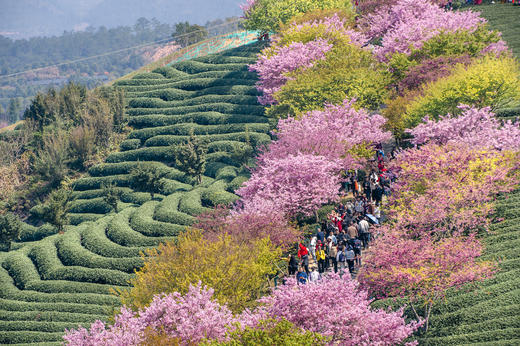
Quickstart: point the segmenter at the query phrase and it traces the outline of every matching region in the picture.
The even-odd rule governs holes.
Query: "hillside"
[[[79,180],[74,185],[76,200],[72,208],[71,220],[75,223],[90,220],[98,220],[68,227],[64,235],[48,235],[53,233],[44,227],[39,229],[26,226],[19,243],[14,244],[12,252],[0,253],[0,344],[60,342],[64,329],[88,324],[97,319],[105,319],[112,306],[118,306],[118,299],[108,293],[111,287],[125,285],[134,269],[141,264],[139,252],[177,234],[193,222],[194,216],[219,203],[229,203],[237,198],[232,192],[248,176],[230,159],[230,152],[249,136],[251,143],[257,147],[270,140],[268,120],[263,115],[265,109],[257,104],[254,74],[247,71],[247,64],[253,62],[262,45],[255,43],[217,54],[182,62],[118,82],[128,93],[130,125],[135,129],[121,146],[121,151],[111,154],[105,163],[91,168],[88,176]],[[190,132],[207,137],[210,141],[207,167],[201,186],[194,186],[191,179],[177,169],[169,166],[168,145],[185,141]],[[135,192],[129,186],[128,173],[139,162],[151,162],[166,173],[167,183],[162,195],[157,195],[153,201],[148,193]],[[124,189],[119,214],[106,214],[109,210],[101,198],[100,184],[110,182]]]
[[[499,261],[500,270],[494,278],[479,284],[475,290],[462,290],[454,292],[448,296],[445,302],[438,305],[432,313],[431,328],[425,338],[420,339],[420,345],[516,345],[520,344],[520,293],[519,289],[520,257],[520,192],[516,192],[498,199],[497,206],[497,217],[504,220],[494,224],[489,234],[484,236],[485,252],[481,259]]]

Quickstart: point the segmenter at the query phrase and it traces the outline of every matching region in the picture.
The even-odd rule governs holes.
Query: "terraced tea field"
[[[500,199],[497,203],[498,217],[505,219],[493,225],[491,229],[491,233],[484,238],[485,250],[483,259],[500,261],[500,270],[495,277],[480,284],[476,290],[464,291],[457,291],[449,295],[445,303],[440,303],[434,308],[430,322],[431,326],[426,338],[419,339],[420,345],[520,345],[520,191]]]
[[[64,235],[59,235],[50,227],[25,227],[20,242],[15,244],[10,252],[0,254],[0,344],[32,343],[49,344],[59,343],[65,329],[89,324],[96,319],[104,319],[111,308],[119,304],[119,300],[108,292],[111,287],[123,287],[141,262],[139,252],[179,233],[192,223],[196,215],[218,204],[233,202],[238,197],[232,193],[247,177],[229,155],[236,145],[244,145],[247,137],[257,147],[270,141],[268,120],[264,115],[264,109],[256,102],[255,75],[247,71],[247,64],[253,62],[262,44],[254,43],[217,54],[181,62],[169,67],[162,67],[150,73],[142,73],[129,80],[122,80],[116,83],[127,91],[130,125],[135,129],[121,145],[121,151],[111,154],[104,163],[90,169],[89,176],[79,180],[74,184],[75,198],[71,211],[71,222],[78,226],[68,226]],[[193,184],[193,180],[171,165],[168,149],[170,145],[184,142],[191,132],[209,139],[208,163],[201,185]],[[150,194],[131,190],[128,173],[140,162],[155,165],[165,173],[165,189],[152,200]],[[118,213],[110,213],[110,208],[103,202],[101,186],[105,183],[112,183],[124,189]]]

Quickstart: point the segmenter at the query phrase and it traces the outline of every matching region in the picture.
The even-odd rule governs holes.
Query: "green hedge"
[[[121,151],[132,150],[138,149],[141,145],[141,141],[137,139],[128,139],[121,142],[120,147],[120,149]]]
[[[64,312],[58,313],[46,311],[12,311],[0,310],[0,320],[4,321],[8,320],[17,321],[36,321],[61,322],[92,323],[91,322],[97,319],[102,320],[106,319],[106,315],[95,315],[76,313],[66,313]]]
[[[110,154],[106,159],[106,162],[111,163],[118,163],[128,161],[152,161],[167,162],[171,160],[171,155],[167,147],[148,147],[144,148],[122,152],[118,152]],[[117,186],[130,186],[129,181],[127,176],[123,176],[118,182]],[[93,181],[88,188],[75,188],[80,190],[98,188],[101,182],[97,182],[97,186]],[[109,182],[111,178],[114,180],[118,178],[106,177],[105,179]],[[85,182],[81,182],[83,183],[78,186],[82,187],[88,184]],[[119,184],[120,181],[123,184]],[[90,179],[88,178],[82,178],[85,179]],[[125,178],[126,180],[122,179]]]
[[[239,71],[248,69],[247,65],[240,63],[224,63],[218,64],[206,63],[193,60],[187,60],[174,64],[173,67],[177,70],[192,74],[197,73],[209,71]]]
[[[203,192],[202,197],[202,204],[210,207],[214,207],[218,205],[230,205],[234,203],[238,198],[238,196],[229,192],[221,190],[219,191],[213,191],[209,189]]]
[[[120,187],[130,187],[130,177],[127,175],[111,175],[113,176],[99,177],[87,177],[81,178],[77,180],[73,183],[73,189],[77,191],[92,190],[100,189],[104,185],[114,184]],[[127,151],[120,154],[130,153],[136,151]]]
[[[58,256],[63,264],[66,266],[77,266],[91,268],[102,268],[116,270],[128,273],[133,273],[136,268],[142,266],[143,262],[140,257],[113,258],[109,257],[104,257],[91,252],[83,247],[81,243],[81,237],[79,233],[75,232],[67,232],[56,241],[56,245]]]
[[[201,125],[194,123],[184,123],[173,125],[142,129],[133,131],[130,137],[133,138],[137,138],[143,141],[158,135],[168,135],[189,136],[192,132],[196,135],[200,135],[212,140],[212,135],[221,134],[242,133],[246,131],[246,129],[250,132],[250,136],[254,133],[260,133],[265,134],[269,132],[269,125],[266,123],[237,123],[213,125]]]
[[[162,241],[171,239],[171,237],[148,237],[132,229],[129,224],[129,214],[132,214],[136,210],[133,208],[128,208],[117,214],[109,223],[106,232],[107,238],[113,242],[122,246],[136,247],[141,246],[157,246]]]
[[[154,147],[158,149],[161,147],[165,147],[173,144],[184,143],[189,139],[189,136],[175,135],[158,135],[153,137],[152,137],[145,142],[145,147]],[[233,133],[214,134],[206,136],[211,142],[220,141],[236,141],[245,142],[248,135],[246,132],[235,132]],[[253,145],[262,145],[270,142],[270,135],[264,133],[250,132],[249,137]],[[136,152],[138,151],[128,151],[130,152],[118,153],[120,156],[124,157],[126,153]],[[167,157],[167,153],[163,153],[164,157]],[[143,151],[144,149],[138,149]]]
[[[255,81],[251,79],[227,78],[191,78],[182,80],[165,83],[153,83],[146,84],[139,80],[135,80],[133,85],[121,85],[122,89],[129,93],[134,92],[146,92],[164,89],[179,89],[187,91],[199,91],[205,89],[216,87],[226,87],[230,88],[235,85],[246,86],[254,86]]]
[[[229,114],[248,114],[261,116],[264,115],[264,109],[262,106],[252,105],[235,104],[223,102],[216,102],[214,103],[206,103],[197,105],[162,108],[134,108],[128,109],[129,116],[133,116],[157,114],[175,115],[179,115],[196,112],[201,112],[214,111]]]
[[[243,184],[245,182],[249,179],[248,177],[241,175],[240,175],[235,178],[228,184],[228,189],[227,187],[228,192],[234,192],[240,188]]]
[[[101,198],[93,198],[95,199],[83,200],[75,200],[70,203],[69,212],[72,213],[79,213],[102,214],[106,214],[112,211],[112,208]]]
[[[144,72],[135,75],[131,78],[136,79],[165,79],[165,76],[159,73],[155,72]]]
[[[518,340],[518,335],[520,335],[520,328],[506,328],[508,329],[495,330],[489,331],[477,332],[469,334],[458,335],[446,337],[420,339],[420,345],[457,345],[470,344],[480,342],[495,342],[500,345],[504,345],[503,340],[507,341],[513,339]]]
[[[186,73],[178,70],[170,66],[166,66],[162,67],[159,67],[151,72],[160,74],[169,79],[176,79],[189,78],[189,74]]]
[[[129,107],[134,108],[173,108],[191,106],[200,105],[208,103],[223,103],[252,105],[256,104],[257,100],[256,96],[248,95],[201,95],[203,96],[192,97],[184,100],[170,101],[165,101],[160,98],[142,97],[130,99],[129,103]]]
[[[167,223],[153,220],[154,211],[159,202],[151,201],[144,204],[133,212],[129,220],[130,227],[136,231],[144,235],[153,237],[176,236],[185,229],[185,226]]]
[[[194,92],[192,91],[186,91],[181,89],[175,88],[165,88],[158,90],[154,90],[142,92],[136,91],[127,91],[127,95],[126,95],[128,99],[138,97],[150,97],[159,98],[166,101],[182,100],[191,97]]]
[[[37,342],[39,345],[44,342],[53,341],[63,341],[63,336],[64,332],[46,333],[31,331],[0,331],[0,344],[5,344],[26,343]]]
[[[196,218],[188,214],[180,212],[179,213],[178,208],[179,202],[184,193],[174,193],[164,198],[157,207],[154,214],[154,219],[158,221],[181,225],[189,226],[193,224]]]
[[[54,313],[58,314],[62,312],[71,313],[80,313],[98,315],[106,315],[108,312],[107,305],[87,304],[52,302],[35,302],[29,301],[29,302],[0,298],[0,310],[15,311],[51,311]]]
[[[141,246],[137,247],[126,247],[113,242],[108,238],[105,232],[108,227],[106,219],[104,222],[100,222],[93,224],[88,224],[84,226],[81,235],[82,245],[91,252],[106,257],[111,257],[115,258],[120,257],[138,257],[141,251],[146,248]]]
[[[39,227],[35,227],[24,223],[23,222],[21,232],[19,237],[19,241],[22,242],[37,241],[54,234],[58,233],[57,228],[49,224],[46,224]]]
[[[202,202],[201,197],[203,189],[197,188],[182,195],[179,202],[178,211],[191,215],[198,215],[202,213],[209,212],[211,209],[202,206]]]
[[[135,116],[130,118],[129,125],[135,128],[140,129],[148,127],[153,127],[166,126],[185,123],[195,123],[199,125],[215,125],[241,123],[268,123],[268,118],[259,116],[239,114],[225,114],[217,112],[195,112],[176,116],[160,115],[160,114],[141,116]],[[131,139],[132,141],[136,141],[138,139]]]
[[[125,286],[132,275],[116,270],[96,268],[87,268],[79,266],[63,266],[58,256],[56,246],[51,242],[42,242],[33,247],[30,253],[30,257],[37,267],[42,279],[47,280],[67,280],[81,282],[86,282]]]
[[[209,55],[201,57],[199,57],[192,60],[196,61],[211,64],[227,64],[231,63],[254,64],[256,61],[256,57],[253,58],[236,56]]]

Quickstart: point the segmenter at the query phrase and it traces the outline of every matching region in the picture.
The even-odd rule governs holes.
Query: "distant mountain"
[[[65,31],[80,30],[90,26],[105,26],[109,28],[124,25],[132,25],[139,17],[156,18],[162,22],[172,24],[182,21],[198,24],[204,24],[210,20],[235,16],[241,13],[239,6],[245,0],[105,0],[0,0],[0,34],[14,39],[35,36],[43,36],[58,35]]]

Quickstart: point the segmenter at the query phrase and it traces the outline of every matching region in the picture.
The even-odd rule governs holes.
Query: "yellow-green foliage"
[[[312,0],[257,0],[252,9],[245,14],[246,19],[244,23],[245,28],[249,30],[257,30],[263,32],[278,32],[282,25],[288,23],[291,18],[309,12],[316,10],[335,9],[339,9],[354,16],[354,12],[352,4],[350,0],[322,0],[318,1]]]
[[[520,101],[520,71],[518,63],[515,59],[507,57],[500,58],[486,57],[467,67],[460,65],[456,67],[450,76],[438,80],[425,86],[422,96],[415,99],[406,107],[405,122],[408,128],[418,124],[425,115],[435,118],[448,113],[455,114],[459,112],[457,105],[464,104],[480,107],[490,106],[495,109]]]
[[[385,71],[379,63],[373,58],[371,53],[353,45],[346,44],[336,46],[326,54],[326,59],[317,62],[315,66],[304,71],[297,70],[289,75],[294,78],[286,83],[274,96],[278,104],[268,109],[267,114],[274,117],[284,117],[289,114],[298,115],[304,112],[323,108],[326,103],[336,104],[340,103],[347,97],[356,99],[356,106],[371,109],[377,109],[384,99],[387,93],[385,86],[388,84],[389,79]]]
[[[186,293],[190,285],[200,282],[204,285],[214,288],[216,299],[222,304],[227,304],[233,311],[238,312],[245,308],[254,306],[256,299],[268,291],[268,276],[275,273],[274,265],[281,254],[281,250],[275,247],[267,237],[249,244],[240,242],[228,235],[221,235],[216,241],[211,241],[204,238],[200,230],[191,229],[179,236],[176,241],[162,244],[158,248],[147,251],[148,257],[144,257],[145,262],[143,267],[137,272],[135,278],[131,279],[132,288],[127,290],[119,290],[115,292],[121,297],[122,303],[135,309],[143,307],[150,303],[155,294],[177,292]]]

